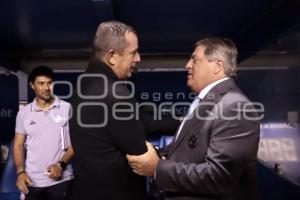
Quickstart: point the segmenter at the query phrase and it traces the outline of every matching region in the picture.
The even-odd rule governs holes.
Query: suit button
[[[188,140],[188,144],[191,149],[193,149],[198,145],[197,138],[195,135],[192,135]]]

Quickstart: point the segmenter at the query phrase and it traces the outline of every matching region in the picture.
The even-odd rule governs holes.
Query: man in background
[[[43,199],[54,200],[63,200],[67,198],[69,189],[73,175],[72,166],[68,164],[73,154],[73,150],[70,143],[68,122],[69,116],[70,104],[53,95],[53,89],[54,73],[49,67],[42,66],[34,68],[29,76],[30,85],[36,96],[34,100],[19,111],[17,115],[13,151],[14,160],[17,172],[17,180],[16,184],[18,188],[25,196],[25,200],[39,200]]]

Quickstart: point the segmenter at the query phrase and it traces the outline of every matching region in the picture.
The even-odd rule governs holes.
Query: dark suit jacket
[[[156,183],[159,188],[166,191],[167,199],[190,200],[210,200],[214,199],[223,200],[235,200],[256,199],[256,160],[258,147],[260,126],[258,120],[250,119],[258,116],[253,107],[231,78],[220,83],[213,88],[200,103],[193,113],[193,118],[186,121],[176,141],[171,144],[170,151],[167,160],[160,160],[156,172]]]
[[[115,83],[119,80],[109,67],[98,61],[92,60],[84,74],[92,74],[99,77],[86,77],[81,79],[81,87],[77,88],[81,97],[75,95],[71,102],[73,107],[73,116],[70,121],[70,134],[71,140],[75,153],[75,181],[73,190],[72,199],[81,200],[89,199],[90,200],[138,200],[145,199],[146,193],[146,179],[133,173],[126,159],[126,154],[139,155],[145,153],[147,150],[145,143],[145,135],[144,130],[140,121],[135,119],[135,115],[128,111],[135,107],[135,101],[132,97],[125,99],[116,98],[117,96],[126,97],[130,96],[131,92],[123,84]],[[127,109],[126,112],[113,112],[117,110]],[[125,103],[125,105],[118,105],[118,103]],[[113,93],[112,88],[115,88]]]

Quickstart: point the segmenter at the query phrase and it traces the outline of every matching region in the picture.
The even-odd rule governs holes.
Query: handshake
[[[133,170],[133,172],[139,175],[144,176],[154,176],[156,171],[156,168],[160,158],[159,157],[155,149],[152,144],[146,141],[147,151],[147,152],[141,155],[136,156],[134,155],[126,155],[128,162],[130,166]]]

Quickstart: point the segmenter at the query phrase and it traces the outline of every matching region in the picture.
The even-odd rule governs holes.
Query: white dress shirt
[[[225,77],[210,84],[203,89],[194,100],[190,106],[190,107],[187,114],[182,121],[178,130],[176,134],[175,140],[177,139],[182,129],[185,122],[185,121],[191,117],[193,112],[200,102],[209,92],[213,87],[226,80],[230,78],[226,77]]]

